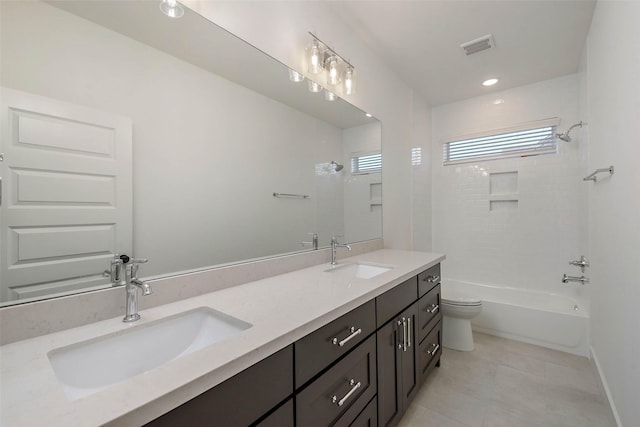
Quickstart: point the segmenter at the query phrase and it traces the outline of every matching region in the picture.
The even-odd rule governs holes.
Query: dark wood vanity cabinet
[[[228,380],[146,425],[155,427],[184,425],[194,426],[257,427],[384,427],[397,425],[422,383],[434,366],[438,366],[441,354],[440,265],[437,264],[304,337],[293,344],[243,371]]]
[[[285,348],[250,367],[222,383],[145,425],[150,427],[201,426],[223,426],[227,427],[252,425],[293,394],[293,344]]]
[[[387,321],[377,332],[378,370],[378,424],[385,427],[397,425],[405,412],[418,389],[419,383],[418,336],[418,328],[417,279],[414,277],[376,298],[378,322]],[[388,320],[391,313],[395,316]]]

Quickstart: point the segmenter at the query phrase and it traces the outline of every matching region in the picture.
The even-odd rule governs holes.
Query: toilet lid
[[[478,298],[474,296],[457,292],[452,290],[448,290],[443,287],[441,293],[441,302],[453,305],[468,306],[474,306],[481,305],[482,301]]]

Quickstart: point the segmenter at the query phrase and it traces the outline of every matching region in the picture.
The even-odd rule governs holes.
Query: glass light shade
[[[335,55],[328,58],[325,66],[327,71],[327,83],[332,86],[339,84],[340,80],[340,74],[338,66],[338,59]]]
[[[162,12],[169,17],[174,18],[181,18],[184,14],[184,10],[182,6],[175,0],[162,0],[159,7]]]
[[[313,80],[308,80],[308,87],[309,91],[313,93],[317,93],[321,91],[323,89],[321,85],[316,82],[312,81]]]
[[[345,95],[353,95],[355,92],[355,82],[354,69],[350,66],[345,72],[345,74],[343,86],[343,91]]]
[[[322,70],[321,52],[319,44],[316,40],[313,40],[308,48],[308,72],[312,74],[319,74]]]
[[[325,96],[325,100],[330,101],[334,101],[338,99],[338,96],[334,93],[326,89],[324,91]]]
[[[295,82],[300,82],[304,81],[305,77],[303,75],[292,69],[289,69],[289,77],[290,81]]]

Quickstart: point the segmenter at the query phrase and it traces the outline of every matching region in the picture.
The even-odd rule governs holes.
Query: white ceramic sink
[[[370,279],[393,269],[393,266],[359,262],[352,263],[340,264],[324,271],[347,278]]]
[[[251,324],[209,308],[202,307],[150,323],[131,327],[123,331],[50,351],[48,357],[55,373],[69,399],[74,400],[90,395],[111,385],[130,378],[235,335],[251,327]]]

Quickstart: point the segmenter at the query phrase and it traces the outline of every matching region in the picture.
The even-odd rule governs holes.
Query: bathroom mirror
[[[309,93],[306,82],[290,82],[287,67],[192,11],[175,20],[162,15],[156,1],[57,1],[53,2],[1,2],[1,86],[19,98],[26,97],[40,108],[36,114],[21,107],[3,105],[2,164],[2,268],[0,275],[3,305],[111,286],[103,271],[108,270],[114,251],[150,259],[140,270],[140,277],[158,277],[313,248],[300,243],[313,240],[308,233],[318,233],[320,247],[328,245],[332,234],[341,234],[347,243],[381,238],[381,172],[353,173],[351,164],[381,151],[380,123],[342,99],[328,103],[321,93]],[[64,109],[124,123],[122,134],[130,136],[130,147],[115,144],[120,137],[104,136],[104,151],[78,148],[82,136],[106,127],[96,120],[89,131],[79,119],[57,116]],[[63,154],[84,166],[129,156],[133,176],[118,177],[119,189],[101,172],[65,169],[58,160]],[[87,219],[81,213],[103,214],[109,209],[120,209],[119,219]],[[13,158],[23,156],[31,163],[13,164]],[[56,144],[43,143],[37,138],[59,138]],[[83,196],[67,195],[78,186]],[[83,266],[78,273],[68,274],[76,264]],[[78,132],[68,139],[67,127]],[[90,162],[82,159],[91,150]],[[63,252],[55,252],[61,241]]]

